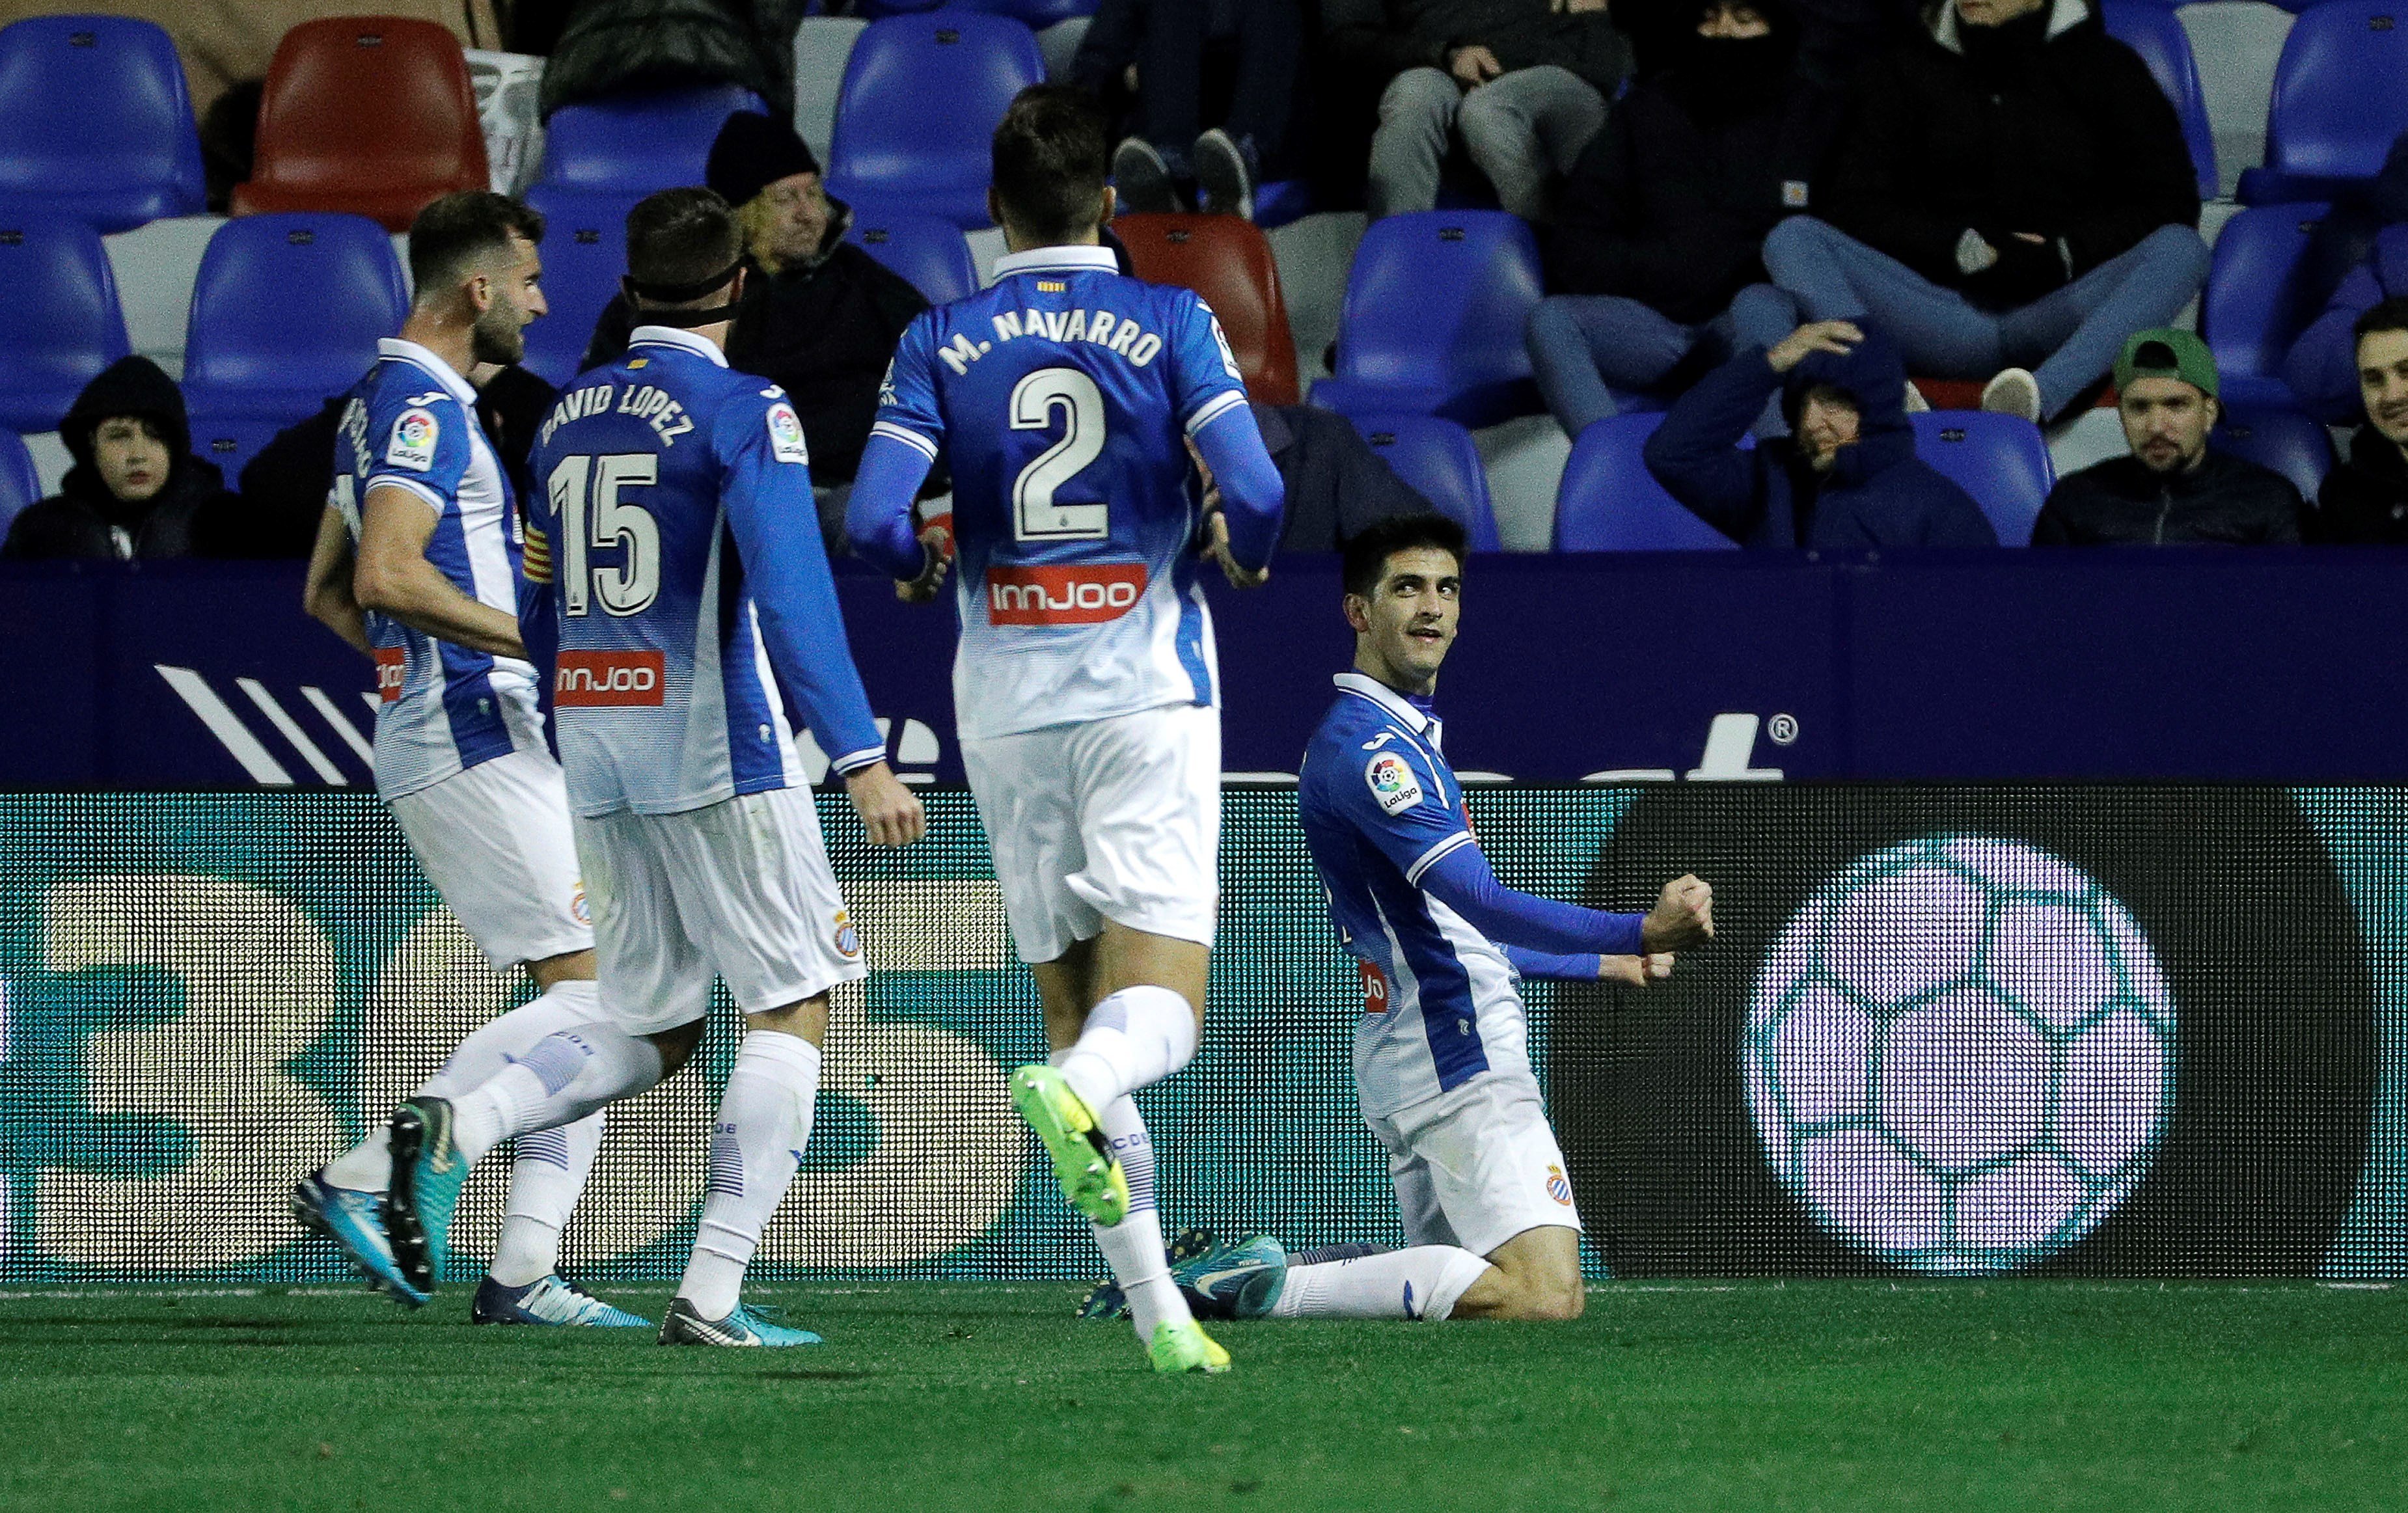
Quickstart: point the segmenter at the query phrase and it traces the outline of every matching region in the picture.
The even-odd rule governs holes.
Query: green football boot
[[[1148,1351],[1151,1363],[1156,1374],[1182,1374],[1193,1372],[1212,1375],[1228,1372],[1232,1361],[1226,1350],[1214,1341],[1192,1320],[1179,1325],[1165,1321],[1157,1325]]]
[[[1046,1147],[1066,1199],[1091,1221],[1108,1227],[1121,1223],[1129,1209],[1130,1192],[1123,1164],[1111,1152],[1092,1111],[1054,1067],[1039,1064],[1023,1065],[1010,1077],[1013,1106]]]

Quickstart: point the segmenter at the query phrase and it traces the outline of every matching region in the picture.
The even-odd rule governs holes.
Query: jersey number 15
[[[621,498],[621,490],[657,482],[657,458],[648,453],[598,456],[566,455],[552,470],[546,483],[548,498],[559,521],[560,580],[566,615],[587,615],[591,598],[598,598],[604,610],[615,616],[633,616],[649,607],[658,595],[661,577],[660,534],[657,521],[645,507]],[[622,564],[614,566],[590,564],[591,550],[623,548]]]

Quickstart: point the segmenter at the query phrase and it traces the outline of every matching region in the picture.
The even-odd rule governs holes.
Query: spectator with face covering
[[[1766,233],[1784,218],[1809,208],[1813,183],[1838,124],[1839,98],[1795,73],[1796,24],[1785,0],[1689,0],[1666,36],[1667,70],[1640,79],[1612,106],[1603,131],[1581,156],[1558,198],[1558,220],[1545,242],[1548,298],[1534,309],[1526,328],[1533,366],[1551,410],[1570,435],[1617,410],[1608,388],[1670,395],[1745,346],[1771,348],[1799,322],[1793,300],[1767,282],[1759,251]]]
[[[208,553],[208,539],[232,501],[215,464],[191,454],[186,407],[178,387],[150,360],[137,355],[122,358],[91,380],[63,421],[59,431],[74,460],[58,494],[28,506],[17,516],[0,550],[0,557],[20,560],[173,558]]]
[[[706,184],[736,208],[751,266],[725,349],[729,366],[783,386],[803,425],[815,485],[850,484],[875,417],[879,387],[901,332],[929,303],[909,282],[843,238],[853,221],[850,207],[825,193],[816,159],[790,125],[752,111],[731,115],[712,146],[706,168]],[[634,322],[624,293],[605,307],[581,366],[590,369],[623,353]],[[831,494],[838,537],[841,541],[841,500]]]
[[[2189,333],[2164,327],[2133,334],[2113,370],[2129,456],[2109,459],[2058,479],[2036,523],[2032,545],[2296,544],[2300,539],[2300,498],[2288,479],[2255,463],[2210,449],[2207,436],[2222,416],[2214,362],[2203,341]]]
[[[1846,321],[1803,325],[1770,350],[1748,347],[1699,381],[1673,405],[1644,448],[1646,468],[1672,497],[1741,546],[1829,549],[1997,546],[1997,535],[1970,494],[1919,459],[1904,406],[1905,376],[1896,350],[1885,338]],[[1770,397],[1781,394],[1792,434],[1747,449],[1740,445]]]

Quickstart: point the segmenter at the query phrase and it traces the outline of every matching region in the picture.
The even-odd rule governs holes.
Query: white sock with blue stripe
[[[1097,1245],[1128,1302],[1132,1321],[1141,1343],[1151,1344],[1155,1326],[1160,1322],[1183,1323],[1193,1316],[1170,1275],[1154,1193],[1154,1158],[1149,1132],[1133,1099],[1124,1095],[1106,1105],[1098,1116],[1098,1126],[1121,1161],[1130,1188],[1130,1207],[1120,1225],[1091,1227]]]
[[[678,1291],[705,1320],[725,1319],[738,1303],[743,1277],[766,1225],[791,1185],[811,1130],[822,1062],[820,1048],[798,1036],[773,1031],[747,1030],[713,1125],[705,1201],[695,1247]]]
[[[582,1189],[605,1133],[606,1113],[600,1111],[565,1126],[516,1136],[507,1207],[489,1273],[496,1282],[508,1287],[524,1287],[557,1270],[562,1233]]]
[[[1362,1258],[1289,1267],[1268,1316],[1278,1318],[1412,1319],[1437,1320],[1448,1319],[1457,1301],[1490,1265],[1484,1258],[1452,1246],[1421,1246]]]
[[[1068,1085],[1094,1110],[1101,1110],[1113,1102],[1173,1075],[1194,1058],[1199,1035],[1195,1011],[1180,992],[1154,985],[1135,985],[1108,995],[1091,1012],[1078,1042],[1054,1061]]]

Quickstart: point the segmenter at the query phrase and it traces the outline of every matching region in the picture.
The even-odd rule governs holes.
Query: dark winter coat
[[[1903,410],[1904,369],[1895,348],[1879,334],[1870,333],[1849,355],[1812,352],[1784,378],[1774,373],[1762,348],[1747,348],[1698,382],[1674,405],[1646,444],[1643,459],[1651,474],[1677,500],[1741,546],[1833,549],[1997,546],[1995,532],[1970,494],[1915,456],[1914,430]],[[1808,388],[1832,386],[1854,397],[1859,411],[1859,441],[1840,450],[1828,474],[1816,475],[1788,437],[1762,441],[1751,451],[1739,446],[1773,393],[1780,392],[1793,419]]]
[[[1960,28],[1953,4],[1941,6],[1929,36],[1865,66],[1855,81],[1850,121],[1835,152],[1824,214],[1837,228],[1988,308],[2019,307],[2121,254],[2167,224],[2196,225],[2200,210],[2194,169],[2173,109],[2137,54],[2108,34],[2084,0],[2056,0],[2051,9],[1993,29]],[[1958,267],[1956,247],[1969,228],[2002,253],[1998,264],[1969,277]],[[2047,246],[2018,241],[2014,233],[2039,234]]]
[[[2198,468],[2177,476],[2154,473],[2136,457],[2113,458],[2062,478],[2051,492],[2034,528],[2033,546],[2221,544],[2226,545],[2298,544],[2300,496],[2287,478],[2257,464],[2210,449]]]
[[[793,115],[792,47],[802,7],[791,0],[587,0],[571,13],[548,58],[539,91],[539,109],[546,119],[560,106],[661,87],[735,82],[754,91],[780,119]]]
[[[1508,72],[1550,64],[1564,67],[1611,97],[1632,70],[1630,44],[1606,9],[1573,14],[1556,9],[1552,0],[1325,0],[1322,27],[1332,63],[1351,75],[1376,73],[1383,79],[1414,66],[1446,68],[1448,55],[1457,48],[1485,46]]]
[[[0,549],[0,557],[17,560],[171,558],[205,554],[232,500],[215,464],[191,454],[189,424],[182,396],[175,384],[149,359],[132,355],[114,364],[87,384],[61,423],[60,434],[74,459],[59,493],[28,506],[17,517]],[[167,481],[150,499],[131,504],[119,501],[105,486],[93,459],[93,434],[103,420],[128,416],[147,418],[160,429],[170,459]]]
[[[1418,66],[1444,67],[1439,46],[1426,40],[1414,29],[1413,17],[1421,7],[1414,0],[1323,0],[1320,8],[1322,54],[1327,65],[1329,88],[1366,86],[1373,97],[1398,74]]]
[[[1285,509],[1280,551],[1328,551],[1340,550],[1347,539],[1384,519],[1433,512],[1432,504],[1399,478],[1343,416],[1305,406],[1279,407],[1254,405],[1253,409],[1266,447],[1285,485]]]
[[[2360,426],[2350,439],[2348,459],[2329,472],[2318,492],[2316,539],[2332,544],[2408,545],[2408,464],[2399,447],[2369,424]]]

